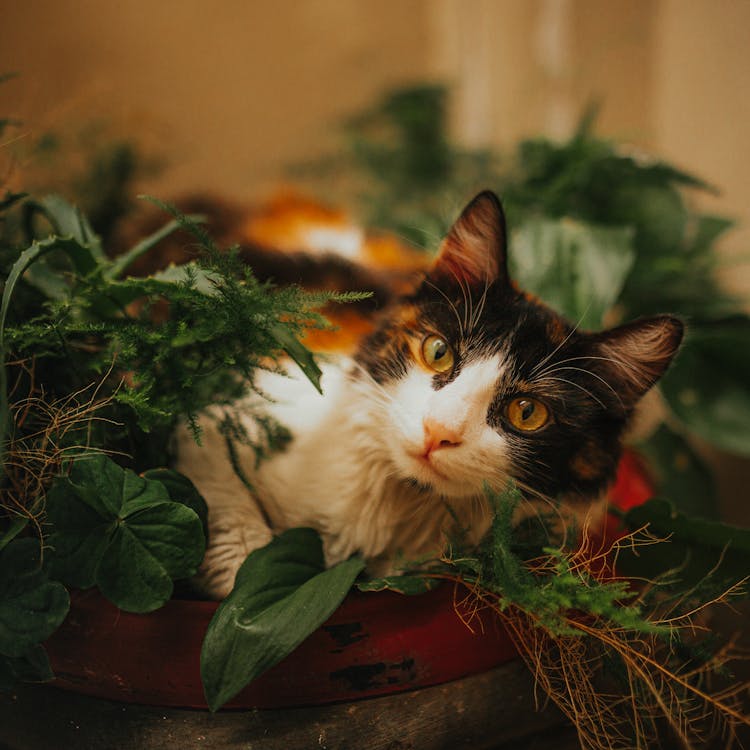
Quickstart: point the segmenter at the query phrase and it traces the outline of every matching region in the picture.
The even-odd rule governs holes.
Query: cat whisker
[[[640,374],[636,365],[613,355],[608,357],[602,356],[589,355],[587,356],[580,356],[566,359],[559,362],[551,364],[542,374],[554,369],[558,366],[565,363],[574,361],[591,360],[601,361],[610,363],[629,373],[635,380]]]
[[[591,399],[595,401],[604,409],[606,409],[606,405],[594,394],[583,386],[577,383],[558,376],[559,377],[548,377],[544,379],[553,382],[561,382],[566,383],[579,389],[588,395]]]
[[[428,279],[424,279],[426,283],[437,291],[446,301],[450,307],[456,318],[458,323],[460,335],[462,339],[465,338],[465,331],[463,323],[455,304],[448,296],[446,293]]]
[[[374,386],[378,394],[388,403],[393,403],[395,398],[387,391],[383,387],[362,364],[356,361],[352,361],[352,365],[362,374],[366,377],[369,385]],[[352,379],[356,386],[357,383],[356,379]]]
[[[565,338],[552,351],[533,367],[529,375],[533,377],[537,371],[547,363],[570,339],[578,330],[588,311],[588,308],[587,308]]]
[[[457,274],[455,270],[451,269],[451,273],[455,280],[462,294],[464,302],[464,330],[469,329],[470,322],[473,317],[473,304],[471,298],[470,291],[466,285],[464,280]]]
[[[485,282],[484,289],[476,309],[474,317],[472,318],[471,325],[472,330],[478,326],[480,320],[486,304],[488,293],[491,283],[488,275]]]
[[[622,406],[623,402],[619,394],[611,384],[602,377],[592,371],[581,368],[570,366],[558,366],[546,371],[546,376],[554,375],[557,372],[564,370],[572,370],[584,373],[595,378],[605,385],[614,395]]]
[[[562,532],[562,538],[559,542],[564,546],[568,543],[567,539],[570,519],[567,517],[558,501],[538,491],[519,480],[514,480],[518,486],[532,497],[526,497],[522,498],[522,503],[539,522],[547,529],[552,530],[558,527]],[[556,523],[550,524],[548,520],[544,517],[540,503],[548,508],[547,516],[551,515],[556,519]]]

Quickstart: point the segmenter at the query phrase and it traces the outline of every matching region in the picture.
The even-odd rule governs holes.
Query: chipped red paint
[[[229,707],[275,707],[308,705],[356,699],[436,684],[481,671],[515,657],[515,651],[496,619],[488,617],[475,621],[471,632],[453,610],[453,586],[445,586],[421,596],[411,597],[391,592],[351,593],[338,611],[288,658],[259,678],[230,703]],[[198,669],[201,641],[217,605],[212,602],[173,600],[156,612],[144,616],[121,612],[93,590],[74,594],[69,618],[47,644],[59,686],[101,697],[130,702],[189,707],[206,707]]]
[[[438,684],[483,671],[515,658],[517,653],[498,619],[486,612],[473,618],[470,629],[457,614],[455,601],[462,598],[462,590],[446,584],[430,593],[412,597],[390,592],[366,593],[352,592],[334,615],[283,661],[266,672],[226,705],[235,708],[264,708],[313,705],[352,700]],[[70,614],[61,628],[46,642],[58,686],[85,694],[121,701],[154,705],[205,708],[199,665],[202,638],[217,606],[215,602],[174,600],[152,614],[140,615],[121,612],[94,590],[73,593]],[[612,494],[614,504],[625,510],[651,497],[652,486],[638,458],[626,452]]]

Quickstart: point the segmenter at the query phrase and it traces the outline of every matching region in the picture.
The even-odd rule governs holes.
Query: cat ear
[[[597,370],[604,370],[601,375],[617,393],[619,403],[626,409],[632,409],[636,403],[664,374],[678,350],[684,334],[684,323],[674,316],[664,315],[641,319],[600,333],[592,334],[599,359]]]
[[[454,279],[460,283],[481,284],[491,283],[497,280],[507,282],[507,249],[505,216],[499,198],[492,192],[488,190],[480,193],[465,207],[460,216],[453,225],[441,246],[430,275]]]

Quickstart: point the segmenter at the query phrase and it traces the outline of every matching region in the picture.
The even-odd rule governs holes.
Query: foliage
[[[98,588],[121,608],[144,613],[164,604],[176,581],[194,574],[206,544],[206,504],[188,479],[163,468],[166,437],[179,419],[189,423],[199,439],[196,414],[208,405],[228,406],[245,394],[255,369],[270,366],[283,350],[318,388],[320,371],[297,337],[305,326],[325,324],[314,311],[325,301],[355,299],[355,295],[314,295],[259,283],[233,252],[218,249],[198,221],[156,201],[174,220],[114,259],[105,252],[112,223],[130,205],[124,190],[132,175],[132,155],[121,149],[97,164],[83,190],[102,184],[103,202],[92,220],[60,196],[37,198],[10,192],[0,202],[0,272],[5,280],[0,310],[0,687],[19,679],[45,679],[52,676],[42,643],[64,618],[69,607],[65,585]],[[537,139],[522,143],[510,164],[486,152],[461,150],[451,145],[444,128],[445,92],[437,86],[389,95],[379,107],[349,123],[358,196],[377,225],[430,245],[444,231],[451,208],[474,187],[500,187],[513,225],[512,262],[520,282],[585,327],[597,328],[618,318],[669,309],[691,317],[693,333],[664,387],[665,397],[682,426],[721,446],[750,454],[745,425],[750,414],[746,346],[748,321],[715,283],[713,243],[731,222],[691,211],[681,191],[706,185],[666,164],[642,161],[591,135],[587,122],[566,144]],[[585,528],[580,548],[550,537],[553,527],[514,529],[511,522],[520,496],[511,488],[501,495],[487,493],[495,513],[492,528],[478,550],[463,549],[460,536],[445,559],[406,566],[406,575],[357,582],[359,589],[419,594],[446,580],[466,589],[469,613],[485,606],[495,610],[544,689],[578,724],[583,746],[617,746],[651,735],[662,718],[688,743],[697,711],[715,710],[728,725],[744,720],[726,696],[707,693],[701,679],[726,662],[727,650],[700,652],[690,640],[691,617],[708,602],[737,594],[750,554],[748,532],[689,517],[656,500],[626,514],[632,532],[610,547],[597,547]],[[206,696],[213,711],[290,652],[334,611],[364,567],[356,556],[326,571],[320,537],[311,529],[291,529],[249,556],[207,631],[200,663]],[[682,434],[663,427],[646,446],[683,509],[711,518],[706,471]],[[195,261],[145,277],[127,276],[131,264],[178,227],[192,232],[199,250]],[[261,457],[289,436],[260,412],[256,416],[263,439],[250,447]],[[230,443],[250,441],[230,412],[221,426]],[[640,588],[613,575],[613,555],[624,572],[649,578]],[[340,175],[346,163],[329,162]]]
[[[335,611],[364,567],[362,558],[354,557],[326,570],[321,540],[317,532],[311,529],[295,528],[282,533],[263,548],[251,553],[238,572],[233,592],[220,604],[207,630],[201,654],[201,673],[208,706],[214,711],[231,698],[249,682],[288,655]]]
[[[157,466],[165,464],[168,436],[179,420],[188,423],[199,440],[196,415],[208,405],[227,406],[223,426],[228,442],[245,442],[261,457],[286,441],[288,432],[265,416],[261,394],[255,400],[260,438],[252,442],[229,407],[251,389],[254,369],[273,367],[280,354],[286,353],[319,389],[320,370],[297,336],[304,328],[327,325],[315,310],[331,300],[344,301],[364,295],[310,294],[296,288],[278,289],[259,283],[233,250],[220,250],[197,221],[155,200],[174,219],[118,256],[108,256],[107,239],[115,220],[133,200],[126,192],[132,173],[132,154],[119,147],[78,184],[79,193],[97,187],[106,198],[92,217],[108,236],[101,237],[81,210],[57,194],[34,198],[24,193],[7,193],[0,203],[0,277],[4,281],[0,308],[0,682],[6,686],[14,679],[47,679],[52,675],[41,643],[62,622],[69,606],[66,586],[86,588],[95,585],[120,608],[143,613],[161,606],[172,595],[174,581],[190,577],[203,559],[208,519],[205,502],[187,478]],[[128,275],[133,263],[178,228],[189,231],[196,239],[194,261],[143,277]]]
[[[495,512],[492,527],[477,551],[456,547],[442,560],[407,571],[404,587],[398,577],[372,582],[372,588],[416,589],[415,580],[449,581],[467,593],[455,596],[457,613],[470,628],[480,609],[490,609],[498,616],[541,688],[575,724],[583,748],[629,748],[655,742],[666,724],[686,747],[701,746],[704,723],[714,721],[730,736],[738,725],[750,721],[739,709],[734,698],[746,687],[708,688],[706,678],[719,674],[736,655],[728,645],[711,641],[709,631],[694,622],[709,603],[723,602],[744,593],[742,589],[750,561],[749,531],[675,515],[661,500],[630,510],[625,519],[631,531],[606,541],[584,527],[579,545],[540,547],[521,540],[512,519],[522,495],[512,487],[500,494],[485,490]],[[644,585],[636,585],[638,578],[621,578],[622,573],[642,577]]]
[[[739,315],[724,320],[707,322],[691,330],[679,358],[664,381],[663,393],[674,414],[703,439],[723,449],[745,455],[750,454],[750,396],[747,389],[750,379],[750,355],[747,344],[750,339],[750,319]]]
[[[648,527],[650,533],[665,541],[646,549],[621,553],[618,562],[624,574],[642,577],[661,581],[662,587],[710,598],[746,580],[750,569],[750,529],[732,527],[720,522],[691,517],[676,511],[672,504],[663,499],[654,499],[632,509],[624,517],[626,525],[633,530]]]
[[[72,587],[84,589],[96,584],[104,595],[123,610],[137,612],[151,611],[163,605],[172,595],[172,580],[193,576],[203,557],[206,542],[202,522],[194,511],[181,502],[172,500],[164,485],[158,481],[138,476],[129,470],[123,469],[106,456],[98,454],[89,458],[81,457],[74,461],[69,476],[60,477],[47,493],[47,520],[53,527],[49,540],[54,552],[51,563],[51,572],[55,578]]]
[[[495,156],[487,151],[469,151],[460,149],[450,142],[446,131],[447,93],[443,86],[424,85],[388,93],[374,106],[349,119],[342,128],[349,145],[348,152],[342,150],[337,155],[295,166],[291,170],[296,179],[318,185],[324,181],[324,193],[344,206],[354,200],[367,224],[380,230],[388,229],[418,246],[430,247],[445,234],[454,211],[478,183],[485,188],[497,173]]]
[[[12,685],[15,679],[40,680],[51,678],[51,672],[45,652],[41,644],[60,624],[66,616],[69,608],[68,591],[59,583],[49,579],[42,565],[39,544],[30,538],[14,539],[0,551],[0,687]]]

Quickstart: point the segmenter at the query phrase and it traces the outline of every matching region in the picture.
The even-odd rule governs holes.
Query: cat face
[[[434,266],[414,294],[398,303],[361,347],[356,357],[364,373],[360,375],[361,387],[370,390],[376,407],[377,435],[398,476],[428,488],[447,498],[477,496],[486,482],[500,490],[511,477],[527,495],[583,502],[596,498],[614,478],[621,450],[620,438],[638,400],[663,374],[678,348],[683,332],[682,322],[668,315],[644,319],[597,334],[580,331],[545,305],[517,288],[508,277],[505,221],[500,203],[494,194],[487,192],[479,194],[465,209],[443,243]]]

